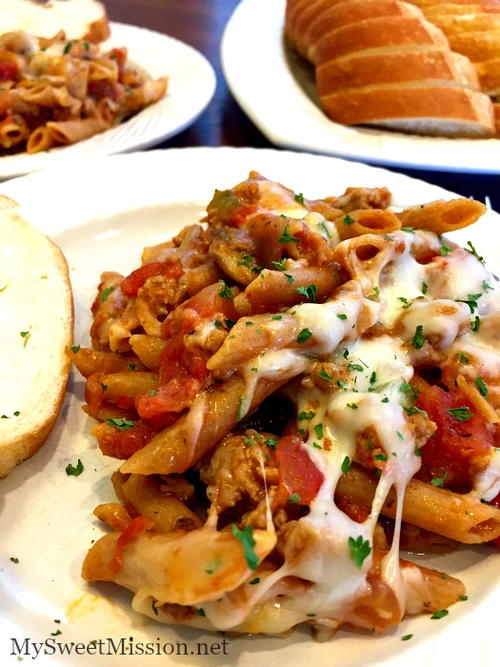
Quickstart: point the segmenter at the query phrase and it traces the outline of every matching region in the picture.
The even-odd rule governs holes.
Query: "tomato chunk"
[[[15,80],[19,71],[17,66],[14,62],[5,61],[0,63],[0,81],[4,82],[5,81]]]
[[[472,403],[460,391],[446,392],[436,385],[421,391],[416,405],[427,412],[430,419],[436,423],[437,427],[436,433],[430,438],[422,449],[422,466],[417,477],[427,482],[445,477],[442,485],[458,492],[468,492],[472,487],[475,475],[487,466],[493,450],[493,437],[483,419],[477,413]]]
[[[139,289],[145,283],[148,278],[162,275],[168,278],[179,278],[183,272],[182,264],[178,259],[165,262],[151,262],[140,267],[127,276],[120,284],[121,291],[127,296],[136,296]]]
[[[105,423],[101,423],[93,429],[93,433],[97,439],[100,449],[105,455],[120,459],[127,459],[144,446],[156,435],[156,430],[145,424],[139,423],[126,430],[120,430],[115,427]]]
[[[276,458],[278,463],[279,481],[277,500],[278,504],[286,504],[292,494],[298,494],[298,505],[309,505],[315,498],[324,480],[324,476],[313,463],[303,445],[303,441],[297,435],[281,437],[276,449]]]

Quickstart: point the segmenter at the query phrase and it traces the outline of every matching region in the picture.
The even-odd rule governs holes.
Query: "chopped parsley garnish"
[[[318,227],[322,230],[327,238],[331,238],[331,236],[329,231],[324,222],[320,222],[319,224],[318,222]]]
[[[417,448],[416,447],[414,452],[416,456],[421,457],[422,455],[421,449]]]
[[[58,629],[55,631],[50,633],[52,637],[53,636],[57,636],[62,634],[62,631],[59,629]]]
[[[216,320],[214,321],[214,325],[217,329],[221,329],[223,326],[222,322],[218,321],[220,320]]]
[[[289,231],[289,225],[286,225],[284,230],[282,234],[278,240],[278,242],[283,244],[290,243],[299,243],[299,238],[292,236]]]
[[[478,306],[477,300],[482,296],[482,292],[477,294],[469,294],[467,295],[467,299],[458,299],[454,300],[457,302],[466,303],[467,304],[469,308],[471,313],[473,313],[476,308],[477,310]]]
[[[128,371],[135,371],[137,369],[137,365],[135,364],[129,364],[127,368]]]
[[[264,439],[264,444],[269,447],[274,448],[276,447],[278,440],[273,438],[269,438],[265,440]]]
[[[425,342],[425,337],[423,333],[423,327],[422,325],[418,325],[415,330],[414,336],[412,337],[411,342],[411,343],[415,348],[420,349],[422,348]]]
[[[311,421],[309,420],[313,419],[316,413],[313,411],[305,412],[307,411],[303,411],[298,414],[297,418],[299,421],[304,420]]]
[[[484,381],[481,377],[476,377],[474,382],[479,391],[484,398],[488,395],[488,389]]]
[[[244,408],[245,404],[245,398],[244,396],[240,396],[236,415],[238,420],[241,420],[245,412]]]
[[[482,290],[486,291],[489,290],[493,290],[494,288],[485,281],[483,280],[481,284],[481,286]]]
[[[341,469],[344,474],[348,473],[350,471],[351,467],[351,462],[349,456],[345,456],[345,457],[341,465]]]
[[[249,569],[254,570],[256,569],[259,562],[259,559],[253,550],[256,543],[253,534],[253,527],[249,525],[245,526],[241,531],[235,524],[232,524],[231,529],[232,535],[241,542],[244,551],[244,555]]]
[[[380,454],[374,455],[374,459],[380,461],[387,461],[388,459],[388,455],[384,453]]]
[[[318,288],[316,284],[312,284],[308,286],[300,287],[296,288],[296,292],[301,295],[306,297],[310,302],[315,302]]]
[[[205,612],[203,608],[198,608],[196,612],[198,616],[206,616]]]
[[[412,634],[406,634],[408,635],[404,635],[401,639],[403,641],[407,641],[411,639],[414,635]]]
[[[154,389],[149,392],[149,396],[152,397],[159,393],[159,389]]]
[[[16,564],[20,563],[19,562],[19,559],[16,557],[10,557],[10,561]]]
[[[70,348],[72,353],[75,354],[80,350],[80,345],[75,345]]]
[[[478,254],[478,252],[470,241],[467,241],[467,244],[465,244],[469,247],[464,249],[474,256],[480,263],[484,264],[484,258]]]
[[[380,291],[379,287],[378,286],[374,286],[373,290],[373,294],[368,296],[367,298],[371,300],[373,300],[379,297]]]
[[[274,268],[279,271],[285,271],[287,267],[286,265],[287,261],[286,257],[285,259],[284,259],[280,261],[272,261],[271,263],[273,267]]]
[[[368,557],[371,552],[371,548],[370,544],[368,540],[364,540],[362,536],[358,536],[357,538],[349,537],[348,540],[348,544],[351,558],[358,569],[362,568],[364,560]]]
[[[220,289],[218,293],[218,296],[231,300],[232,300],[232,294],[231,290],[226,284],[223,279],[218,281],[218,282]]]
[[[362,366],[359,364],[350,363],[348,366],[348,370],[351,371],[357,371],[361,372],[364,370],[363,366]]]
[[[347,382],[339,379],[338,381],[337,379],[337,386],[338,386],[343,389],[347,386]]]
[[[439,251],[440,255],[443,256],[447,256],[453,249],[453,248],[444,243],[440,246]]]
[[[293,283],[294,281],[294,279],[292,275],[287,273],[285,273],[285,276],[287,280],[287,283]]]
[[[428,288],[428,287],[427,283],[423,282],[421,288],[421,290],[424,295],[427,294]]]
[[[467,421],[473,417],[468,406],[464,406],[456,408],[447,409],[448,414],[449,414],[456,419],[461,422]]]
[[[109,386],[103,383],[100,383],[100,384],[102,391],[103,392],[107,391],[108,387]]]
[[[312,332],[307,328],[303,328],[299,333],[296,340],[299,344],[303,344],[312,337]]]
[[[246,321],[245,324],[247,326],[251,326],[255,323],[252,321]]]
[[[128,430],[136,425],[136,422],[122,418],[111,418],[103,420],[105,423],[115,427],[122,431]]]
[[[328,382],[332,382],[333,380],[333,378],[323,369],[325,368],[321,368],[321,369],[319,372],[319,377],[324,380]]]
[[[404,226],[406,227],[401,227],[401,230],[405,232],[411,233],[415,233],[415,232],[414,228],[409,226]]]
[[[393,241],[394,239],[393,237],[387,234],[385,234],[384,233],[383,238],[388,241]]]
[[[343,224],[348,225],[352,225],[355,221],[349,214],[344,215]]]
[[[226,318],[224,321],[225,324],[228,329],[230,329],[237,323],[234,321]]]
[[[397,435],[400,440],[404,440],[405,439],[403,435],[400,431],[396,431]]]
[[[312,446],[314,447],[312,448],[322,449],[321,445],[319,443],[315,442],[313,442]]]
[[[101,291],[101,303],[105,303],[107,300],[110,294],[116,289],[114,286],[111,286],[106,288]]]
[[[464,364],[468,364],[470,363],[470,359],[464,354],[461,352],[457,353],[457,354],[459,362]]]
[[[347,360],[348,356],[349,356],[349,352],[347,348],[344,348],[342,354],[343,358]]]
[[[388,397],[384,397],[381,401],[383,403],[387,403],[389,402],[389,398]]]
[[[348,408],[353,409],[358,409],[358,405],[355,403],[348,403],[347,406]]]
[[[415,406],[412,406],[408,407],[403,407],[405,413],[409,416],[416,414],[421,414],[423,417],[428,418],[428,414],[426,411],[419,408]]]
[[[294,197],[295,201],[302,205],[303,207],[304,203],[304,197],[302,193],[297,193],[299,194],[295,194]]]
[[[24,338],[30,335],[30,332],[28,331],[21,331],[20,334],[20,336]]]
[[[480,325],[480,317],[476,315],[473,321],[471,321],[471,330],[475,333],[477,333],[479,331]]]
[[[314,613],[307,613],[306,616],[309,617],[314,617],[317,615]]]
[[[432,619],[436,619],[438,620],[448,615],[449,614],[449,610],[445,609],[444,609],[434,612],[430,618]]]
[[[431,485],[435,486],[436,487],[443,487],[445,479],[446,479],[447,475],[446,471],[445,474],[441,477],[433,478],[431,481]]]
[[[323,439],[323,427],[322,423],[321,423],[314,426],[313,429],[318,439]]]
[[[242,265],[248,267],[246,268],[251,268],[254,266],[255,262],[255,258],[251,255],[244,255],[241,260],[240,259],[237,263],[238,266]]]
[[[465,595],[460,595],[459,598],[461,601],[466,601],[468,600],[468,596],[464,594]]]
[[[374,370],[371,374],[369,382],[371,383],[369,384],[375,384],[375,383],[377,379],[377,375],[375,371]]]
[[[63,50],[64,55],[65,54],[68,54],[71,49],[74,42],[74,40],[70,40],[65,46]]]
[[[67,475],[70,476],[78,476],[83,472],[84,468],[83,464],[81,460],[82,459],[78,459],[77,465],[73,466],[72,464],[68,464],[65,470]]]
[[[344,313],[341,313],[337,314],[338,319],[342,320],[346,320],[347,319],[347,315]]]
[[[300,495],[297,493],[293,493],[288,497],[287,502],[292,504],[296,504],[300,503],[301,499]]]
[[[250,581],[249,582],[250,585],[254,585],[260,582],[260,578],[259,577],[255,577]]]
[[[277,315],[272,315],[271,320],[281,320],[283,316],[279,314],[275,314]]]

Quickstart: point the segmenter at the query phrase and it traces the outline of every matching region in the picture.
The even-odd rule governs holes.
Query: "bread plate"
[[[452,660],[456,666],[491,667],[498,656],[495,629],[500,590],[495,585],[498,575],[498,555],[490,547],[460,549],[452,554],[427,557],[426,562],[465,580],[469,601],[453,607],[446,619],[432,620],[423,616],[405,620],[396,630],[379,636],[343,631],[327,643],[315,643],[308,632],[299,631],[287,637],[227,637],[227,653],[198,653],[197,642],[221,642],[222,636],[188,629],[177,629],[141,618],[130,609],[130,598],[111,585],[86,585],[81,578],[81,564],[90,545],[104,530],[91,513],[96,504],[114,498],[109,475],[120,463],[102,455],[90,434],[92,422],[81,410],[84,383],[76,372],[72,373],[62,415],[44,448],[0,482],[0,524],[2,551],[0,558],[0,653],[2,664],[15,663],[19,650],[27,637],[33,642],[90,642],[110,638],[129,647],[129,636],[136,642],[170,642],[173,652],[140,659],[142,665],[176,664],[176,642],[186,643],[188,654],[182,654],[182,664],[192,666],[229,664],[244,667],[276,660],[291,667],[298,667],[312,660],[320,667],[336,664],[346,667],[397,667],[403,658],[408,667],[434,667]],[[444,189],[380,169],[327,157],[268,150],[195,147],[82,160],[69,171],[64,168],[42,172],[2,184],[0,192],[20,202],[23,215],[60,245],[67,257],[75,296],[75,343],[87,344],[91,307],[100,271],[111,268],[126,272],[136,266],[143,246],[160,243],[200,216],[215,187],[222,188],[245,177],[251,168],[314,197],[330,192],[341,192],[348,185],[388,186],[400,206],[450,196]],[[500,222],[499,215],[489,211],[476,226],[450,235],[462,245],[470,238],[493,270],[500,268],[500,245],[493,232]],[[85,665],[114,667],[123,663],[121,655],[62,656],[49,650],[37,657],[37,665]],[[79,458],[85,468],[80,476],[67,476],[65,469],[68,464],[76,465]],[[27,643],[21,656],[34,656],[32,645]],[[400,641],[409,633],[412,641]]]
[[[383,165],[443,171],[499,174],[500,166],[497,157],[500,144],[500,139],[452,139],[420,136],[364,127],[344,126],[333,122],[321,111],[315,85],[313,67],[285,45],[284,34],[285,0],[276,0],[270,3],[265,0],[243,0],[228,22],[221,45],[222,66],[229,88],[244,111],[271,142],[282,147],[316,152]],[[259,35],[257,44],[254,38]]]
[[[130,62],[152,78],[167,76],[170,82],[165,97],[116,127],[72,145],[34,154],[20,153],[0,157],[0,179],[26,174],[57,165],[64,161],[77,159],[89,154],[107,155],[146,148],[162,141],[180,132],[192,124],[209,103],[214,93],[216,81],[213,69],[204,56],[192,47],[172,37],[136,26],[118,23],[110,23],[111,37],[101,44],[103,49],[124,46],[128,49]]]

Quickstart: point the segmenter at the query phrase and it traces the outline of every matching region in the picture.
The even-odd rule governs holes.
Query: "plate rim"
[[[184,164],[199,157],[206,164],[212,161],[211,157],[219,154],[224,165],[223,169],[234,168],[227,158],[233,155],[242,156],[232,160],[240,166],[240,162],[253,160],[257,156],[263,160],[268,156],[273,155],[279,168],[279,164],[285,165],[284,170],[296,168],[290,162],[297,161],[297,171],[299,162],[317,163],[319,168],[329,162],[340,168],[348,163],[348,169],[364,172],[376,172],[376,176],[384,177],[389,174],[392,181],[404,183],[407,187],[419,182],[432,191],[446,191],[442,188],[427,183],[423,180],[392,172],[382,168],[369,166],[361,163],[347,162],[338,158],[271,149],[218,147],[193,147],[189,148],[161,149],[153,151],[107,156],[97,156],[91,160],[96,164],[100,164],[102,169],[106,169],[108,164],[122,162],[125,170],[135,161],[138,170],[149,162],[153,169],[163,161],[179,166],[179,155],[186,156]],[[482,608],[481,617],[495,611],[494,597],[498,598],[498,590],[496,597],[492,591],[488,597],[471,610],[455,619],[452,625],[443,626],[443,637],[439,637],[435,632],[412,645],[405,642],[399,649],[395,646],[388,660],[370,662],[370,667],[382,664],[386,667],[398,667],[403,654],[410,665],[438,665],[433,660],[432,644],[439,643],[439,650],[447,646],[447,638],[456,636],[458,632],[468,625],[472,614]],[[44,182],[53,182],[59,169],[35,173],[9,181],[0,186],[0,190],[6,190],[6,194],[10,196],[13,191],[25,192],[24,197],[28,197],[33,190],[39,194],[43,191]],[[306,654],[314,655],[314,644],[311,640]],[[79,224],[73,225],[69,219],[65,230],[75,229]],[[77,169],[83,173],[90,162],[80,165]],[[174,203],[177,198],[169,193],[167,203]],[[335,651],[335,638],[330,645],[333,656]],[[391,636],[389,641],[397,641],[400,636]],[[490,633],[491,641],[494,644],[494,633]],[[113,660],[101,664],[115,664]],[[90,523],[90,510],[86,518]],[[484,662],[484,667],[489,667],[489,663]],[[49,662],[44,663],[39,660],[40,664],[53,664]],[[210,181],[211,176],[207,175],[206,180]],[[372,648],[377,649],[375,641]],[[498,214],[492,213],[497,219]],[[79,664],[75,661],[69,664]]]

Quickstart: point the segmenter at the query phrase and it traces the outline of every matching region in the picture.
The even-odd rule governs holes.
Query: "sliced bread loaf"
[[[348,125],[359,124],[370,124],[414,133],[438,136],[463,137],[491,137],[494,133],[494,120],[491,102],[486,95],[464,88],[428,84],[423,82],[401,84],[391,84],[384,86],[368,86],[337,93],[321,98],[322,105],[328,116],[334,121]]]
[[[390,47],[398,46],[402,50],[416,50],[420,48],[448,48],[448,42],[442,31],[423,18],[418,17],[384,16],[383,17],[368,19],[342,27],[325,34],[318,42],[315,48],[311,47],[310,56],[316,66],[320,66],[326,62],[351,53],[373,52],[379,49],[386,50]]]
[[[384,53],[377,53],[365,55],[351,54],[345,57],[330,61],[317,68],[316,73],[317,86],[320,97],[345,90],[373,85],[430,80],[441,81],[443,85],[452,85],[466,87],[477,90],[479,86],[477,74],[473,66],[466,57],[444,49],[433,50]]]

